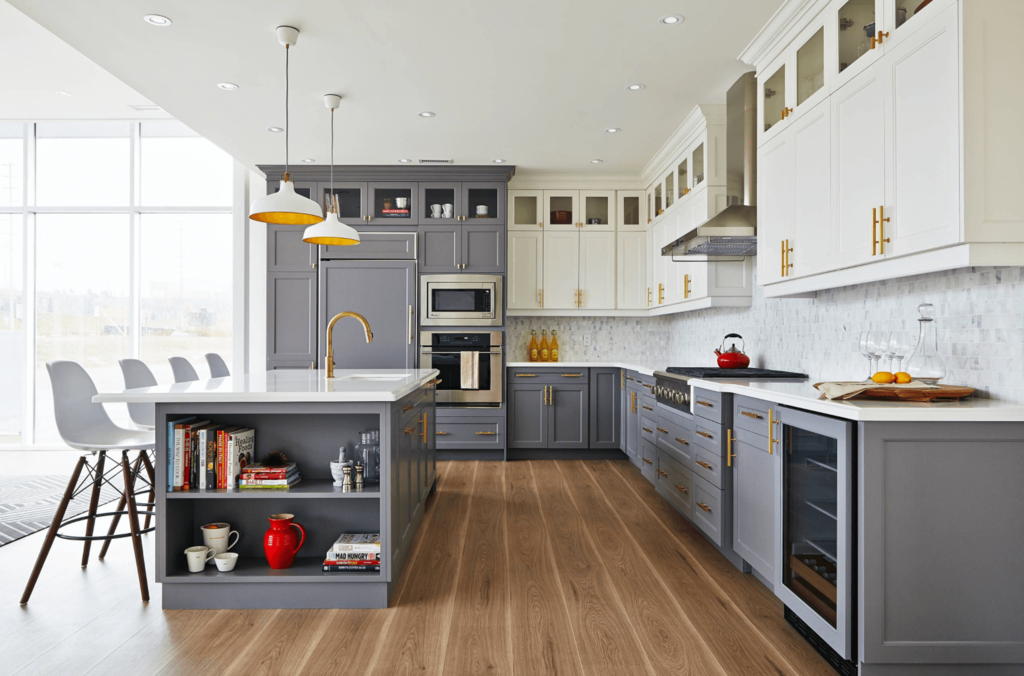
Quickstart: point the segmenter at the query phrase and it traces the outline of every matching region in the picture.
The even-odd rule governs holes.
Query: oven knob
[[[656,396],[659,397],[663,397],[665,392],[665,388],[661,386],[656,386],[655,391]]]
[[[674,398],[676,402],[681,404],[684,403],[684,396],[681,392],[677,392],[674,394]]]

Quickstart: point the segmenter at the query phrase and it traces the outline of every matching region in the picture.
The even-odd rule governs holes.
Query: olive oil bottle
[[[542,330],[542,339],[540,345],[540,362],[550,362],[550,349],[548,341],[546,334],[546,330]]]
[[[559,362],[559,347],[557,339],[556,331],[552,330],[552,340],[549,347],[549,354],[551,362]]]
[[[534,329],[531,333],[531,339],[528,348],[528,362],[535,362],[539,361],[539,353],[540,349],[536,337]]]

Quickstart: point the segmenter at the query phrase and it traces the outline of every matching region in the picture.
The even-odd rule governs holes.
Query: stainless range
[[[680,411],[690,412],[690,388],[688,381],[695,378],[713,380],[729,379],[736,380],[776,380],[807,379],[806,374],[755,368],[724,369],[713,367],[670,367],[665,371],[655,371],[656,385],[654,390],[658,403]]]

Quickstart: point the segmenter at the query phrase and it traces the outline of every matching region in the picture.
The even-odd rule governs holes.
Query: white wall
[[[939,348],[949,371],[945,382],[975,387],[980,395],[1024,403],[1024,268],[972,268],[817,292],[815,299],[766,299],[757,286],[751,308],[721,308],[653,318],[508,318],[507,352],[509,361],[524,359],[531,329],[557,330],[562,360],[645,360],[677,366],[715,366],[714,351],[727,333],[741,333],[754,366],[784,370],[800,370],[819,380],[865,378],[868,364],[858,351],[859,333],[864,330],[905,329],[918,335],[917,304],[930,301],[936,308]],[[583,335],[591,334],[592,346],[583,347]]]

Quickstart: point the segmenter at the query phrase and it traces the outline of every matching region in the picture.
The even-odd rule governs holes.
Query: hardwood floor
[[[735,569],[625,461],[440,462],[438,492],[428,503],[423,523],[392,608],[385,610],[161,611],[159,585],[151,584],[152,603],[141,604],[130,546],[123,540],[113,544],[106,560],[79,569],[80,545],[58,539],[28,607],[17,604],[42,538],[39,534],[0,548],[0,642],[5,647],[0,674],[245,674],[372,674],[376,676],[419,674],[621,675],[648,674],[831,676],[835,672],[782,620],[782,606],[759,582]],[[148,537],[145,550],[152,580],[152,537]]]

